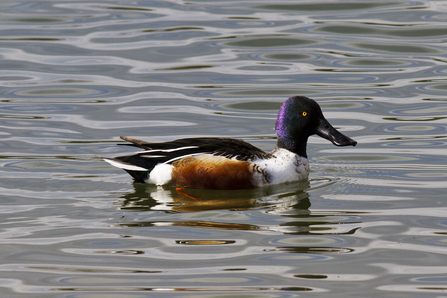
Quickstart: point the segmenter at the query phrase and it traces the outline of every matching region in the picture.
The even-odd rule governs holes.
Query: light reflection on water
[[[445,37],[446,5],[441,1],[395,2],[335,2],[317,1],[306,3],[227,2],[215,3],[201,1],[179,2],[100,3],[28,2],[1,3],[0,30],[0,136],[3,140],[0,162],[0,244],[0,293],[2,297],[60,297],[159,297],[167,295],[205,297],[244,295],[248,297],[298,297],[305,291],[332,296],[382,297],[399,294],[406,297],[439,296],[445,292],[446,257],[445,158]],[[311,181],[244,191],[217,191],[160,189],[145,185],[131,185],[128,175],[103,163],[100,157],[122,155],[131,150],[117,145],[120,134],[160,142],[182,137],[221,136],[242,138],[265,150],[272,150],[276,142],[273,128],[279,106],[287,97],[298,94],[317,99],[330,123],[359,142],[356,148],[337,148],[321,138],[311,137],[308,146],[311,168]]]

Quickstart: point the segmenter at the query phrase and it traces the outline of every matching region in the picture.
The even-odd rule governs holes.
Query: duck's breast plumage
[[[277,184],[306,179],[308,178],[309,166],[308,159],[282,148],[278,148],[272,152],[272,157],[264,159],[257,159],[252,162],[254,168],[256,169],[253,176],[254,182],[257,186],[262,186],[270,184]]]

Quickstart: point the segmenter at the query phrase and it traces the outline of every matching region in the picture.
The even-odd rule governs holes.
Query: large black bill
[[[337,130],[325,119],[321,119],[320,124],[317,128],[315,133],[321,137],[322,137],[330,141],[335,145],[338,146],[346,146],[350,145],[354,146],[358,143],[356,141],[348,137],[341,133]]]

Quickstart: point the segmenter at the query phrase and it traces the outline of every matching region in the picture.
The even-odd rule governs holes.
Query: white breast
[[[253,161],[254,184],[258,186],[262,186],[270,184],[277,184],[307,179],[309,171],[309,164],[308,159],[300,156],[285,149],[280,148],[272,152],[273,157],[269,159],[260,159]]]

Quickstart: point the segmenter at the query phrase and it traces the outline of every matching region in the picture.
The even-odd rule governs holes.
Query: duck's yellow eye
[[[303,111],[302,114],[303,116],[307,116],[307,112],[305,111]]]

